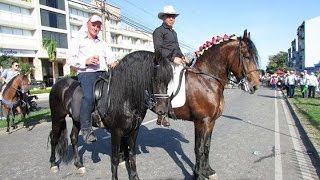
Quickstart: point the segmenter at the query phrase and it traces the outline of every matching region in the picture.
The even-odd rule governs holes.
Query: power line
[[[135,21],[134,21],[132,17],[128,17],[122,14],[122,15],[119,14],[120,17],[124,17],[125,18],[121,18],[125,21],[130,21],[130,24],[128,25],[132,25],[136,28],[140,29],[149,33],[152,33],[154,28],[152,29]],[[183,41],[179,40],[180,47],[181,47],[189,51],[193,51],[196,49],[194,48]],[[126,0],[122,0],[134,7],[140,10],[149,15],[153,16],[153,14],[140,7],[139,7],[132,3]],[[112,2],[116,5],[120,7],[120,5],[116,3]]]

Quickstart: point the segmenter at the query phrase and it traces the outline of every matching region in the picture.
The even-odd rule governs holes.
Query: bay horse
[[[12,118],[12,125],[13,129],[17,128],[17,126],[14,120],[16,112],[17,110],[22,116],[22,120],[25,126],[27,125],[25,121],[25,116],[29,113],[28,108],[24,100],[26,96],[26,92],[28,91],[30,82],[29,79],[28,74],[24,73],[21,73],[9,81],[4,90],[2,96],[1,104],[1,108],[2,114],[5,113],[7,122],[7,127],[6,132],[10,132],[10,114]]]
[[[135,147],[139,128],[146,114],[148,108],[152,108],[158,114],[167,114],[169,107],[169,97],[166,93],[168,84],[174,75],[169,61],[158,53],[143,51],[136,51],[125,56],[114,69],[111,70],[109,75],[105,74],[99,78],[94,87],[95,105],[95,110],[93,114],[94,119],[101,119],[103,125],[111,134],[112,149],[111,162],[112,179],[118,179],[117,170],[122,153],[124,155],[124,159],[127,163],[127,167],[129,178],[135,180],[139,179],[136,168],[136,154]],[[62,160],[66,158],[68,143],[66,123],[65,117],[69,115],[72,119],[73,124],[70,136],[74,157],[74,164],[78,169],[79,173],[85,173],[85,169],[82,162],[80,162],[80,158],[78,150],[78,137],[80,129],[80,123],[79,119],[80,113],[80,104],[82,96],[78,81],[70,77],[59,80],[52,87],[49,97],[49,103],[51,112],[52,124],[52,129],[49,136],[51,140],[51,153],[50,160],[52,173],[59,171],[55,156],[56,152]]]
[[[225,40],[221,38],[213,38],[213,41],[206,45],[200,48],[200,52],[201,56],[198,57],[192,69],[186,71],[185,75],[186,85],[186,101],[184,105],[173,109],[176,118],[195,122],[194,123],[195,139],[195,149],[194,147],[196,161],[193,170],[193,178],[198,180],[211,179],[217,178],[216,172],[210,167],[209,158],[212,132],[216,121],[222,114],[224,107],[224,98],[223,94],[225,86],[228,81],[228,76],[231,71],[238,81],[242,89],[252,94],[260,87],[259,74],[257,70],[258,62],[258,53],[256,47],[250,38],[250,34],[245,29],[243,37],[236,37]]]

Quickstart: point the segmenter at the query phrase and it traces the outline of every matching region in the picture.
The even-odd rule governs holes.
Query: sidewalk
[[[297,112],[297,110],[294,105],[292,105],[285,95],[285,92],[282,91],[283,94],[286,102],[294,120],[295,121],[298,128],[302,130],[302,136],[304,136],[307,138],[304,138],[307,142],[309,146],[309,148],[306,153],[306,154],[310,155],[314,155],[319,161],[320,158],[320,147],[317,145],[316,140],[310,131],[310,130],[306,125],[306,123],[305,123],[300,120],[301,118]]]

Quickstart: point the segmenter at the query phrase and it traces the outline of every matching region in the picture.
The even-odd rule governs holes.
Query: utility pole
[[[109,17],[108,12],[106,8],[106,0],[94,0],[97,6],[99,6],[102,16],[102,38],[105,42],[106,40],[106,25],[105,21],[110,19],[108,17],[108,15]],[[106,15],[107,13],[107,17]]]
[[[102,22],[103,20],[102,27],[102,38],[106,43],[106,22],[105,24],[106,18],[105,14],[106,12],[106,4],[105,0],[102,0],[101,8],[102,16]]]

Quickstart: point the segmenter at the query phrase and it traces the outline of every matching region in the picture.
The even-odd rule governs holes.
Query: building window
[[[112,52],[119,52],[119,48],[111,47]]]
[[[87,12],[80,10],[72,8],[69,8],[70,14],[71,15],[79,16],[84,18],[88,18],[89,16],[88,12]]]
[[[62,29],[66,29],[66,16],[63,14],[53,12],[41,9],[41,25],[44,26],[56,28]]]
[[[117,44],[117,38],[115,34],[111,33],[111,43],[113,44]]]
[[[42,31],[42,39],[51,39],[56,41],[57,43],[57,48],[63,48],[67,49],[68,47],[67,34],[55,32],[47,31]]]
[[[65,0],[40,0],[40,4],[43,5],[54,8],[62,10],[65,10]]]
[[[31,37],[33,36],[32,31],[28,30],[21,29],[8,27],[0,26],[0,33],[5,34],[15,35],[26,36]]]
[[[128,54],[132,51],[129,49],[123,49],[123,53],[126,54]]]
[[[13,13],[25,15],[31,15],[31,11],[27,9],[12,5],[1,3],[0,4],[0,10]]]
[[[122,36],[122,40],[125,40],[126,41],[130,39],[130,37],[126,36]]]

